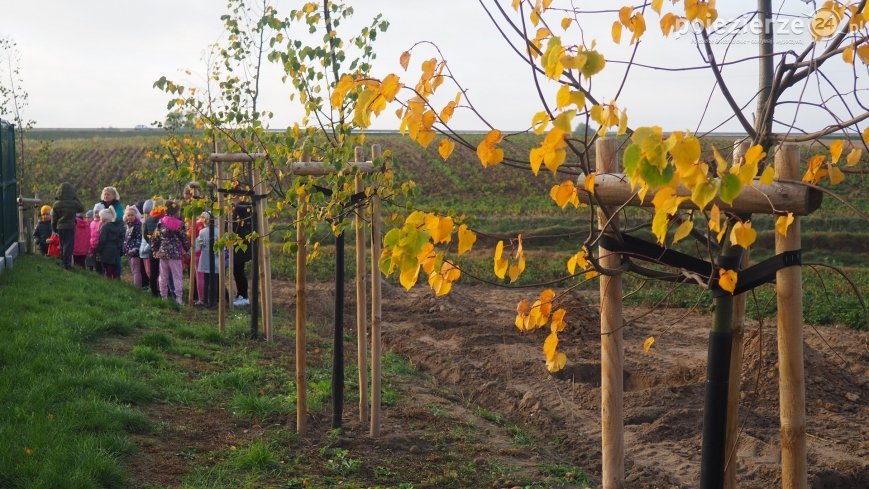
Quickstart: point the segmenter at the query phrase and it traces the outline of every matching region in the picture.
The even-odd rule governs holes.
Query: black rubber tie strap
[[[660,264],[689,271],[705,277],[712,276],[711,282],[713,295],[725,293],[718,285],[718,268],[710,263],[692,256],[625,234],[621,235],[621,242],[613,235],[604,233],[599,244],[608,251],[628,254],[633,257]],[[737,285],[732,295],[737,295],[751,290],[766,283],[774,282],[777,271],[787,267],[802,265],[801,250],[794,250],[781,253],[738,272]]]

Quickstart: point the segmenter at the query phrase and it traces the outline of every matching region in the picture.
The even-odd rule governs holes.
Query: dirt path
[[[384,298],[384,340],[387,347],[409,358],[415,365],[431,374],[440,387],[454,391],[467,403],[474,403],[539,429],[546,438],[565,448],[564,456],[599,478],[600,464],[600,373],[597,311],[581,296],[572,297],[568,330],[560,335],[560,348],[568,355],[568,368],[554,376],[546,372],[541,348],[546,332],[521,336],[513,325],[516,303],[522,298],[533,299],[540,291],[468,287],[458,288],[446,298],[435,300],[429,289],[418,287],[408,293],[385,285]],[[695,487],[699,472],[707,336],[710,316],[689,310],[658,310],[631,323],[625,328],[625,417],[626,473],[628,487]],[[807,379],[808,459],[811,488],[865,488],[869,479],[869,334],[840,328],[814,328],[806,326],[805,361]],[[778,384],[774,321],[766,321],[761,329],[755,321],[747,326],[740,412],[742,427],[737,456],[740,487],[775,487],[779,484]],[[650,353],[642,350],[642,342],[650,335],[657,339]],[[626,309],[626,318],[634,318],[648,311],[641,309]],[[354,318],[348,303],[348,323]]]

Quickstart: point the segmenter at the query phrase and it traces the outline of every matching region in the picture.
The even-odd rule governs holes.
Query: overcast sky
[[[25,117],[36,120],[38,127],[131,127],[164,119],[167,96],[151,86],[161,76],[184,81],[184,68],[194,71],[192,84],[203,71],[202,56],[208,45],[222,39],[223,0],[0,0],[0,35],[12,37],[20,49],[22,74],[31,100]],[[391,21],[391,28],[374,44],[378,57],[375,74],[401,72],[398,56],[417,41],[435,41],[473,101],[491,124],[506,130],[526,129],[533,114],[541,109],[528,68],[517,61],[476,0],[353,0],[356,20],[369,19],[378,11]],[[668,129],[695,129],[715,83],[708,70],[678,73],[657,71],[635,67],[619,102],[628,108],[632,126],[656,123]],[[664,41],[659,31],[657,14],[647,12],[649,31],[644,38],[637,61],[668,67],[696,66],[702,61],[689,36]],[[279,72],[272,66],[263,89],[263,107],[275,112],[272,128],[284,127],[299,120],[299,113],[289,101],[289,89],[281,85]],[[597,39],[602,51],[611,59],[627,59],[631,52],[624,41],[616,47],[610,38],[610,26],[617,17],[611,13],[591,17],[583,27],[586,39]],[[726,68],[725,74],[738,101],[749,104],[756,87],[757,71],[754,66]],[[594,79],[594,91],[605,101],[614,97],[625,66],[610,62],[604,72]],[[710,129],[722,121],[727,111],[721,95],[714,95],[701,128]],[[728,54],[728,59],[736,59],[757,52],[753,36],[741,35]],[[719,1],[720,17],[730,18],[756,4],[751,0]],[[416,51],[405,81],[413,85],[420,61],[434,54],[431,50]],[[794,32],[794,26],[780,26],[788,31],[778,38],[782,42],[806,42],[809,33]],[[477,119],[457,113],[456,126],[460,129],[478,129],[483,126]],[[383,129],[397,129],[397,120],[391,113],[381,117],[374,126]],[[595,8],[617,8],[626,2],[597,1],[584,3]],[[805,111],[807,129],[828,122]],[[849,69],[838,61],[831,76],[847,76]],[[279,10],[301,2],[277,1]],[[740,130],[732,121],[718,130]],[[551,96],[555,89],[546,86],[543,91]],[[804,2],[788,1],[794,8]],[[500,0],[509,8],[510,0]]]

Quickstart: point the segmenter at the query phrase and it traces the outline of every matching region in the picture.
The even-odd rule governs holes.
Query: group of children
[[[73,264],[95,271],[111,279],[120,279],[123,256],[128,257],[134,285],[151,291],[154,295],[166,299],[172,297],[181,305],[183,289],[183,268],[191,246],[191,238],[195,235],[194,249],[196,260],[197,305],[213,305],[217,303],[217,276],[219,267],[225,267],[229,255],[219,256],[210,251],[220,236],[211,214],[205,211],[197,221],[192,234],[189,234],[177,204],[173,201],[147,200],[135,205],[123,207],[116,187],[105,187],[93,209],[85,213],[72,184],[65,182],[58,189],[54,206],[43,205],[40,211],[40,220],[33,234],[44,256],[59,256],[65,269],[70,270]],[[250,247],[234,252],[235,263],[233,272],[239,296],[233,301],[236,306],[247,305],[247,280],[244,269],[246,262],[250,260]],[[233,232],[243,237],[250,235],[251,217],[250,206],[237,201],[233,211]]]

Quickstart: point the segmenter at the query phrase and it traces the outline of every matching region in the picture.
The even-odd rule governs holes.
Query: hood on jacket
[[[69,182],[62,182],[58,188],[55,195],[56,200],[77,200],[76,190],[73,184]]]
[[[160,221],[165,227],[171,231],[178,231],[184,223],[180,219],[170,216],[164,216]]]

